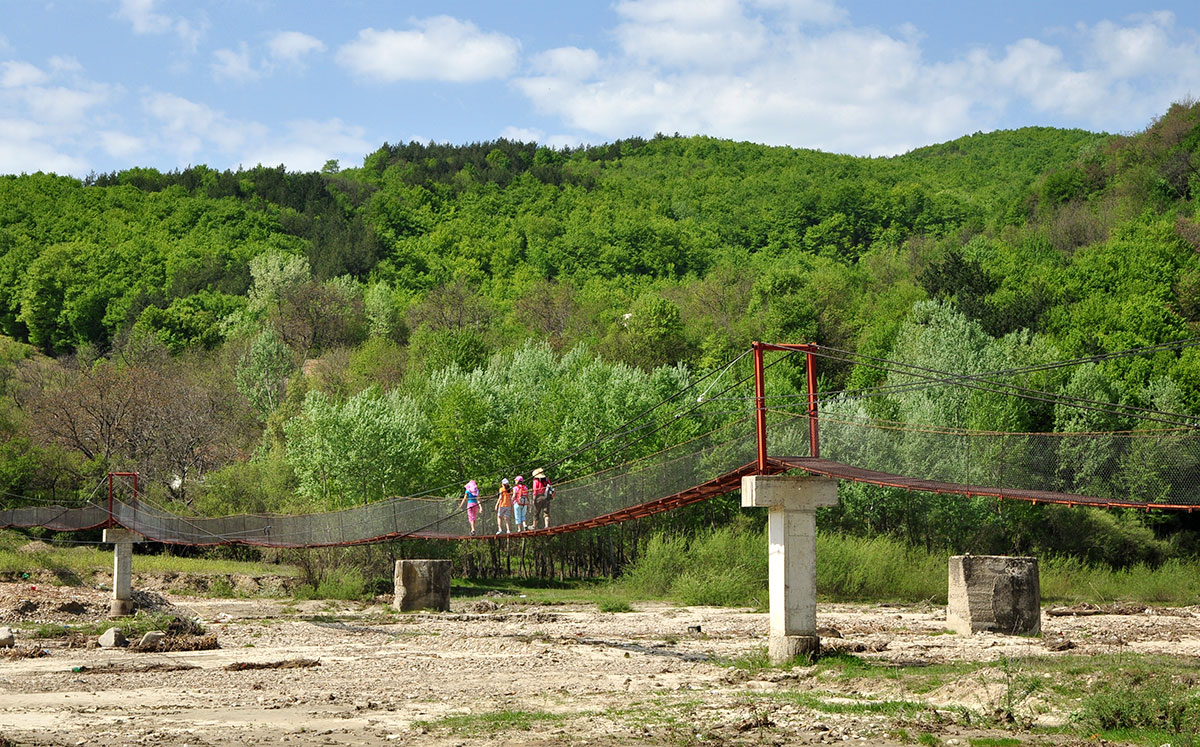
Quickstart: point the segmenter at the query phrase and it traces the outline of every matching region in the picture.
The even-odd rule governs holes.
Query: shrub
[[[598,608],[600,612],[607,613],[620,613],[633,611],[632,607],[627,601],[617,598],[610,598],[608,599],[603,599],[598,602]]]
[[[1098,691],[1084,698],[1078,718],[1088,729],[1103,730],[1146,730],[1182,735],[1194,735],[1200,732],[1200,700],[1191,688],[1182,686],[1165,676],[1123,673]]]
[[[295,597],[300,600],[324,599],[357,600],[371,596],[372,587],[356,567],[343,567],[330,570],[316,585],[306,584],[298,587],[295,593]]]
[[[618,583],[628,592],[647,597],[667,597],[681,604],[765,607],[768,601],[767,575],[768,557],[765,534],[748,520],[698,534],[689,541],[681,537],[654,536]],[[878,537],[869,539],[822,533],[817,538],[817,588],[823,597],[845,600],[945,601],[947,590],[946,555],[909,547],[894,538]]]

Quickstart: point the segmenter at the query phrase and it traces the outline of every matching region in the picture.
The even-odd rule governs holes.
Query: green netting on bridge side
[[[21,527],[25,528],[40,527],[61,531],[71,531],[96,528],[103,526],[108,522],[109,514],[105,506],[88,504],[79,506],[29,506],[0,509],[0,527]]]
[[[948,428],[921,427],[890,422],[846,419],[823,415],[819,420],[820,457],[873,471],[934,481],[1009,490],[1036,490],[1093,497],[1109,501],[1182,506],[1200,505],[1200,431],[1187,428],[1144,429],[1125,432],[1032,434],[995,433]],[[808,455],[808,418],[801,416],[779,421],[769,428],[771,454],[798,456]]]
[[[1200,435],[1193,429],[1152,429],[1110,433],[1018,434],[917,426],[825,414],[818,420],[821,458],[887,474],[984,488],[1043,491],[1151,506],[1200,506]],[[179,516],[145,501],[114,500],[112,518],[118,524],[159,542],[196,545],[237,543],[278,547],[305,547],[354,544],[403,537],[458,537],[467,534],[467,521],[456,494],[439,497],[397,498],[330,513],[303,515],[242,515],[212,518]],[[551,527],[576,527],[595,519],[665,499],[737,470],[754,460],[756,444],[749,421],[741,420],[708,435],[631,462],[577,478],[557,481],[557,494],[550,507]],[[0,525],[75,530],[105,526],[110,516],[104,502],[65,506],[33,506],[0,510]],[[779,412],[770,414],[768,430],[769,453],[774,456],[810,456],[808,417]],[[492,486],[485,485],[480,536],[497,531]]]
[[[303,515],[238,515],[213,518],[180,516],[143,500],[113,500],[112,520],[154,541],[185,545],[241,544],[275,547],[306,547],[356,544],[410,536],[455,537],[467,534],[467,520],[456,495],[443,497],[397,498],[334,512]],[[556,495],[549,507],[552,527],[581,522],[662,499],[736,470],[754,460],[755,440],[744,422],[626,464],[556,484]],[[76,507],[27,507],[0,511],[0,525],[19,527],[42,526],[60,530],[76,530],[104,526],[109,517],[106,503]],[[485,486],[481,534],[496,532],[495,503],[489,486]]]

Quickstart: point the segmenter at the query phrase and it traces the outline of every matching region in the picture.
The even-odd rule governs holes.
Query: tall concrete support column
[[[119,617],[131,614],[133,609],[131,581],[132,571],[132,543],[139,540],[141,536],[130,530],[118,528],[108,528],[103,531],[103,542],[114,544],[114,563],[113,598],[110,607],[110,617]]]
[[[819,639],[816,628],[816,508],[837,505],[837,480],[821,477],[780,475],[774,476],[757,475],[742,477],[742,507],[768,508],[769,574],[769,657],[772,663],[782,663],[799,656],[815,656],[819,651]]]

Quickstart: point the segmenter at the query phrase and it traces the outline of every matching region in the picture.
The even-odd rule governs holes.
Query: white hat
[[[502,482],[503,485],[507,485],[509,484],[509,480],[507,478],[503,478],[501,482]]]
[[[545,474],[542,468],[538,468],[533,471],[532,476],[535,478],[544,478]]]

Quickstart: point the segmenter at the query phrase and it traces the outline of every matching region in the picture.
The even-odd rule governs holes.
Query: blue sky
[[[284,163],[290,170],[315,170],[331,158],[352,166],[385,141],[432,140],[459,143],[508,137],[561,146],[678,132],[863,155],[890,155],[978,131],[1038,125],[1120,132],[1139,131],[1173,102],[1200,93],[1200,3],[1170,2],[873,2],[862,0],[689,0],[402,2],[379,0],[0,0],[0,173],[47,171],[77,175],[141,165],[167,170],[202,163],[218,168]]]

